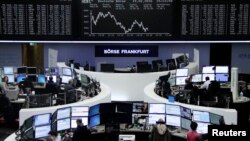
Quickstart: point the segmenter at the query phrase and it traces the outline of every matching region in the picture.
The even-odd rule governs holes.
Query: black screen
[[[169,0],[149,0],[145,1],[141,0],[102,1],[98,0],[24,0],[2,0],[0,3],[0,40],[45,41],[135,41],[224,41],[244,41],[250,39],[249,0]]]
[[[27,67],[20,67],[18,68],[17,69],[17,73],[20,74],[26,74],[27,72]]]

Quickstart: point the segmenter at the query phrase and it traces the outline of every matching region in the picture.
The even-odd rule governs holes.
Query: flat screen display
[[[185,118],[181,118],[181,128],[188,130],[192,129],[190,128],[191,122],[191,120]]]
[[[206,80],[206,77],[209,77],[209,80],[214,81],[215,79],[215,74],[203,74],[203,82],[207,81]]]
[[[191,109],[185,107],[181,107],[181,117],[188,118],[188,119],[192,119],[191,116],[192,116],[191,113]]]
[[[196,75],[192,75],[191,83],[192,82],[197,83],[202,82],[202,74],[194,74]]]
[[[68,82],[73,78],[70,76],[61,76],[62,80],[62,83],[66,84],[70,83]]]
[[[148,113],[148,104],[146,103],[140,102],[142,103],[139,102],[137,103],[133,103],[133,111],[131,112],[136,113]]]
[[[71,107],[67,107],[67,108],[58,109],[57,112],[57,119],[61,119],[70,117]]]
[[[166,114],[175,115],[181,115],[181,113],[180,106],[178,105],[174,105],[166,104]]]
[[[5,75],[8,77],[9,83],[14,83],[15,82],[15,78],[14,75]]]
[[[71,128],[76,128],[77,126],[76,122],[78,118],[79,119],[82,119],[82,122],[84,126],[87,125],[88,125],[88,117],[71,117]]]
[[[26,74],[27,72],[27,67],[18,67],[17,70],[17,74]]]
[[[212,113],[210,113],[210,123],[216,125],[220,125],[220,120],[223,119],[223,116]]]
[[[16,78],[16,82],[19,83],[25,80],[23,79],[26,79],[26,74],[18,74]]]
[[[49,113],[47,114],[35,115],[34,118],[34,126],[38,126],[47,124],[51,124],[50,123],[51,114]]]
[[[4,74],[7,75],[13,75],[14,73],[14,68],[12,67],[4,67]]]
[[[216,74],[215,77],[216,77],[216,81],[221,82],[228,82],[229,80],[229,75],[227,74]]]
[[[63,67],[62,70],[62,75],[71,76],[72,76],[72,69],[71,68],[67,68]]]
[[[156,124],[157,120],[158,122],[160,118],[161,119],[165,122],[166,121],[165,118],[165,114],[149,114],[149,119],[148,120],[149,124]]]
[[[182,69],[177,69],[176,72],[176,77],[181,76],[188,76],[188,69],[186,68]]]
[[[35,127],[35,137],[36,139],[39,138],[50,136],[48,134],[51,130],[51,125],[43,125],[45,126],[41,126]]]
[[[27,77],[29,81],[33,82],[37,82],[37,76],[35,75],[28,75]]]
[[[38,75],[37,79],[37,83],[46,83],[46,79],[45,75]]]
[[[53,82],[57,82],[57,76],[55,75],[53,75],[51,76],[53,79],[52,78]],[[50,76],[47,76],[47,79],[48,81]]]
[[[89,116],[94,116],[92,115],[100,114],[100,105],[99,104],[97,105],[91,106],[89,109]]]
[[[72,107],[71,112],[71,116],[75,116],[79,117],[88,116],[89,112],[89,107],[85,107],[84,106],[80,107]]]
[[[178,86],[187,84],[186,83],[186,81],[184,81],[188,78],[186,77],[176,77],[176,85]]]
[[[70,118],[64,118],[66,119],[61,119],[57,121],[57,131],[60,131],[70,129],[71,125],[71,121]]]
[[[59,69],[56,67],[52,67],[54,68],[50,68],[50,73],[54,75],[58,75],[59,73]]]
[[[211,125],[208,123],[197,122],[198,126],[196,131],[201,134],[205,134],[208,133],[208,125]]]
[[[203,111],[193,111],[193,121],[202,122],[210,122],[209,112]]]
[[[229,67],[227,66],[216,66],[216,71],[214,72],[219,73],[229,73]]]
[[[165,110],[166,104],[160,103],[156,104],[154,103],[150,103],[149,106],[149,113],[164,113],[165,115]]]
[[[100,117],[100,115],[97,115],[90,117],[89,122],[89,127],[94,127],[101,124]]]
[[[28,67],[27,69],[27,73],[30,74],[37,74],[37,68],[35,67]]]
[[[166,115],[166,124],[171,126],[180,127],[181,125],[181,117],[179,116],[170,115]]]
[[[202,73],[215,73],[215,66],[205,66],[203,67],[202,68]]]

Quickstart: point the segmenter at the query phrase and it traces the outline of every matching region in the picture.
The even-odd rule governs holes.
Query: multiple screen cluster
[[[160,119],[161,119],[166,122],[167,125],[177,127],[182,127],[180,128],[189,130],[190,128],[191,121],[194,121],[198,123],[198,126],[197,131],[200,133],[207,133],[208,131],[208,125],[213,124],[219,125],[220,121],[220,120],[224,117],[219,115],[204,111],[191,110],[191,109],[177,105],[165,104],[157,103],[153,104],[149,104],[149,121],[148,119],[149,124],[154,124]]]
[[[43,114],[35,115],[26,120],[22,126],[26,128],[22,131],[24,136],[25,134],[26,138],[32,138],[39,139],[37,138],[47,137],[49,132],[52,130],[57,131],[62,131],[70,129],[74,129],[77,127],[76,120],[78,119],[82,119],[82,123],[85,125],[88,125],[89,107],[83,106],[79,106],[77,107],[69,107],[58,109],[51,115],[51,113],[47,113]],[[26,122],[29,121],[31,122]]]
[[[57,77],[59,74],[59,69],[56,67],[45,68],[44,70],[44,74],[43,72],[38,72],[38,69],[35,67],[31,67],[21,66],[21,67],[14,68],[16,67],[3,67],[3,72],[2,74],[8,77],[9,81],[9,83],[19,83],[23,81],[27,78],[29,80],[32,82],[37,83],[46,83],[46,78],[48,81],[50,76],[52,77],[54,82],[57,82]],[[62,74],[61,79],[62,77],[62,83],[68,83],[69,80],[72,79],[73,73],[71,68],[62,67]]]
[[[219,82],[228,82],[229,80],[229,67],[227,66],[204,66],[202,69],[202,74],[199,74],[193,75],[191,81],[194,82],[204,82],[207,76],[208,77],[209,77],[211,81],[214,81],[215,80]]]
[[[58,132],[77,128],[76,120],[81,118],[84,125],[88,125],[90,127],[94,127],[103,123],[102,118],[101,109],[108,113],[111,112],[106,108],[110,107],[112,111],[112,107],[113,103],[107,103],[103,105],[101,104],[95,105],[90,107],[82,106],[68,107],[57,109],[53,114],[49,113],[35,115],[30,118],[26,120],[22,126],[23,130],[22,129],[23,134],[30,138],[40,138],[48,136],[49,131],[53,130]],[[207,133],[208,125],[213,124],[219,125],[222,118],[223,120],[223,116],[208,112],[204,111],[192,110],[188,108],[182,106],[170,104],[158,103],[133,103],[131,114],[133,123],[146,124],[155,124],[161,118],[167,125],[184,129],[189,130],[191,122],[194,121],[198,123],[197,131],[200,133]],[[120,113],[122,107],[119,107],[118,104],[115,109],[116,113]],[[103,117],[106,118],[113,118],[108,114],[109,117]],[[136,114],[136,119],[134,119]]]
[[[189,72],[189,69],[188,68],[185,68],[181,69],[177,69],[176,72],[176,85],[185,85],[186,83],[186,81],[185,81],[188,76]]]

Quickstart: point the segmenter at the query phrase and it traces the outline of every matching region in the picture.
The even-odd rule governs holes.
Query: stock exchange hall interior
[[[209,0],[115,0],[66,0],[24,1],[11,0],[0,2],[0,141],[84,141],[187,141],[187,136],[192,130],[198,133],[201,140],[208,140],[208,133],[210,125],[231,125],[250,126],[250,29],[249,2],[242,0],[227,2],[217,2]]]

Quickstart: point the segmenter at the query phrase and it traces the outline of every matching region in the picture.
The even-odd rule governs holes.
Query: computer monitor
[[[21,67],[18,67],[17,70],[17,74],[26,74],[27,72],[27,67],[25,66]]]
[[[89,107],[85,106],[80,106],[78,107],[71,107],[71,115],[72,117],[76,116],[77,117],[82,117],[90,115],[89,114]]]
[[[207,134],[208,132],[208,125],[210,125],[210,123],[197,122],[198,126],[197,125],[197,130],[196,131],[201,134]]]
[[[196,83],[202,82],[202,74],[194,74],[196,75],[192,75],[191,82]]]
[[[141,125],[145,125],[147,121],[148,115],[149,114],[132,114],[132,123],[134,124]]]
[[[87,75],[83,74],[80,75],[81,81],[81,83],[84,84],[89,84],[90,83],[90,79]]]
[[[157,120],[158,122],[160,118],[161,119],[165,122],[166,121],[165,118],[165,114],[149,114],[148,124],[156,124]]]
[[[45,114],[35,115],[34,118],[34,126],[38,126],[47,124],[51,124],[50,123],[51,114],[49,113]]]
[[[4,75],[8,77],[9,83],[14,83],[15,82],[15,78],[14,75]]]
[[[99,104],[97,105],[91,106],[89,109],[89,116],[93,116],[97,114],[100,114],[100,105]]]
[[[89,127],[91,128],[101,124],[101,121],[99,113],[98,115],[91,116],[89,119]]]
[[[181,69],[177,69],[176,72],[176,77],[183,76],[188,76],[188,73],[189,69],[185,68]]]
[[[183,129],[190,130],[191,128],[190,129],[191,121],[190,119],[182,118],[181,118],[181,128]]]
[[[176,77],[176,85],[179,86],[187,84],[186,83],[186,81],[185,80],[189,77]]]
[[[215,77],[216,77],[216,81],[221,82],[228,82],[229,80],[229,75],[227,74],[216,74]]]
[[[71,111],[71,107],[65,107],[67,108],[62,108],[57,110],[57,120],[65,118],[69,118],[70,116]]]
[[[14,73],[14,68],[12,67],[3,67],[4,71],[4,74],[7,75],[13,75]]]
[[[57,82],[57,76],[55,75],[50,75],[52,76],[47,76],[47,80],[49,80],[49,77],[52,77],[53,79],[52,78],[53,82]]]
[[[59,74],[59,70],[58,67],[54,67],[50,68],[50,73],[54,75],[58,75]]]
[[[16,78],[16,82],[19,83],[25,80],[23,79],[26,79],[26,74],[18,74]]]
[[[27,70],[27,74],[37,74],[37,68],[35,67],[28,67]]]
[[[215,66],[205,66],[203,67],[202,68],[202,73],[215,73]]]
[[[160,113],[165,114],[166,105],[163,103],[150,103],[149,106],[149,113]]]
[[[58,120],[57,121],[57,131],[61,131],[66,130],[71,128],[71,122],[70,118],[66,118]]]
[[[35,140],[36,139],[49,136],[49,134],[48,134],[51,130],[51,125],[50,124],[48,125],[39,126],[35,127],[35,134],[34,132],[35,136]]]
[[[227,66],[216,66],[215,74],[216,73],[229,73],[229,67]]]
[[[197,111],[193,110],[193,121],[200,122],[205,122],[209,123],[210,121],[209,112],[203,111]]]
[[[148,103],[140,102],[135,102],[134,104],[133,102],[133,107],[132,112],[135,113],[148,113]]]
[[[28,75],[27,77],[29,81],[34,82],[34,83],[37,82],[37,75]]]
[[[167,59],[166,62],[166,66],[168,70],[173,70],[177,68],[176,64],[175,59]]]
[[[61,76],[62,80],[62,83],[67,84],[68,84],[71,79],[74,79],[70,76]]]
[[[166,115],[166,124],[171,126],[180,127],[181,125],[181,117],[179,116],[170,115]]]
[[[45,84],[46,83],[46,79],[45,75],[38,75],[37,79],[37,83],[41,83]]]
[[[220,125],[220,120],[223,120],[223,116],[217,114],[211,113],[210,114],[210,123],[216,125]]]
[[[50,68],[46,67],[44,70],[44,74],[49,75],[50,75],[51,71],[50,73]]]
[[[87,125],[88,127],[88,117],[71,117],[71,128],[77,128],[77,124],[76,123],[77,119],[81,119],[84,126],[86,126]]]
[[[206,81],[206,77],[209,77],[209,80],[214,81],[215,79],[215,74],[203,74],[202,77],[203,75],[202,81]]]
[[[62,75],[68,76],[72,76],[73,72],[72,74],[72,69],[70,68],[62,67]]]
[[[166,114],[173,115],[181,115],[181,112],[180,107],[181,106],[177,105],[166,104]]]
[[[181,117],[183,117],[188,119],[192,119],[191,110],[191,109],[184,107],[181,106],[180,110],[181,108]]]

